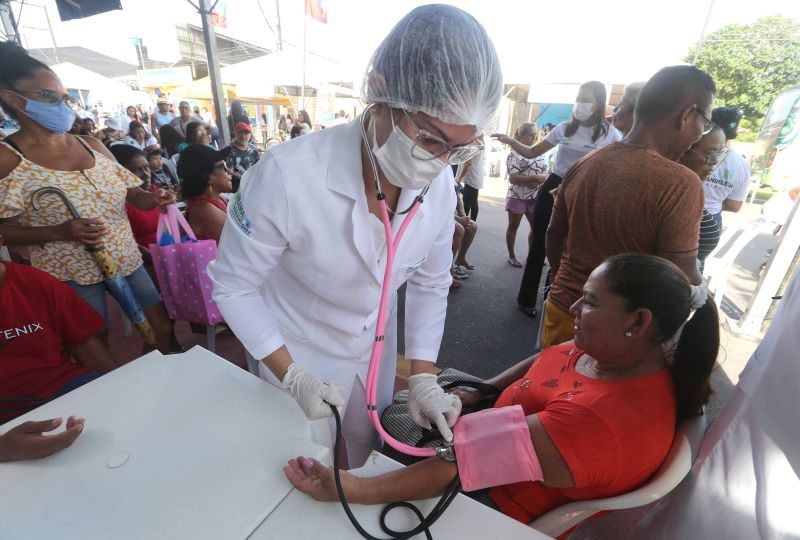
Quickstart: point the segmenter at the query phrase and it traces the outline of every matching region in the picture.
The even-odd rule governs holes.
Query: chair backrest
[[[664,497],[678,485],[690,471],[696,457],[707,426],[707,416],[703,414],[685,421],[678,427],[670,450],[663,463],[646,484],[628,493],[608,498],[573,502],[552,510],[533,521],[529,526],[554,538],[565,538],[582,522],[597,514],[602,512],[640,507],[651,503]]]

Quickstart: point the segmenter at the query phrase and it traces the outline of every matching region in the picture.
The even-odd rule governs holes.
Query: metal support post
[[[224,145],[230,144],[231,138],[229,129],[225,104],[225,97],[218,57],[215,32],[211,18],[210,10],[207,5],[209,0],[199,0],[199,9],[202,20],[202,25],[206,50],[208,69],[210,78],[214,104],[216,111],[217,126]]]
[[[10,3],[10,0],[0,0],[0,18],[2,21],[3,29],[8,41],[17,43],[18,45],[22,45],[17,26]]]

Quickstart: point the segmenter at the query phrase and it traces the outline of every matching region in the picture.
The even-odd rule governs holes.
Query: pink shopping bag
[[[166,214],[160,214],[157,231],[157,242],[149,247],[164,302],[170,318],[205,325],[215,325],[223,322],[223,318],[212,296],[213,287],[207,272],[207,264],[216,258],[217,248],[215,240],[204,240],[198,241],[187,221],[175,205],[170,205]],[[185,231],[187,237],[181,238],[181,228]]]

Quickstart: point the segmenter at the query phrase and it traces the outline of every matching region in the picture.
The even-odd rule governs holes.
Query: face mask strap
[[[368,114],[375,105],[375,103],[368,105],[363,114],[360,122],[360,126],[362,137],[362,142],[365,147],[372,172],[377,194],[377,200],[385,200],[385,195],[382,189],[375,159],[364,124]],[[374,124],[372,125],[373,135],[373,141],[377,140],[376,128]]]
[[[366,108],[362,114],[362,118],[359,123],[362,136],[362,143],[366,150],[377,193],[376,197],[378,201],[385,200],[385,194],[382,189],[376,163],[371,144],[364,125],[369,112],[377,103],[372,103]],[[395,215],[404,215],[411,211],[417,201],[422,202],[429,189],[431,184],[426,185],[408,208],[401,212],[391,212]],[[377,141],[376,125],[372,124],[373,136],[373,141]],[[390,114],[394,130],[395,125],[390,108]]]

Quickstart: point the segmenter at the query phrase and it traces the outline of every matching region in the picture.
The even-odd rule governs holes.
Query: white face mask
[[[393,130],[383,145],[378,147],[375,128],[373,128],[373,140],[372,151],[389,182],[401,189],[419,190],[424,188],[434,180],[446,167],[446,163],[420,148],[415,149],[415,153],[432,159],[421,160],[414,157],[411,152],[415,143],[395,124],[392,117]]]
[[[592,116],[593,112],[593,105],[590,103],[575,103],[573,107],[573,116],[578,120],[582,122],[586,121]]]

